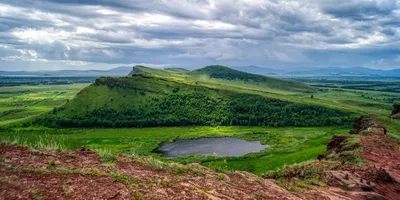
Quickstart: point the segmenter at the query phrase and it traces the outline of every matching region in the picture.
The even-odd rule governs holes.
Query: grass
[[[89,84],[72,84],[70,85],[49,85],[27,86],[0,87],[0,126],[3,126],[17,123],[18,122],[23,122],[32,117],[43,113],[51,110],[55,107],[59,106],[71,99],[82,89]]]
[[[97,149],[96,152],[98,156],[103,163],[115,163],[117,160],[116,156],[112,153],[110,149],[106,148],[99,148],[101,149]]]
[[[389,118],[391,111],[393,103],[400,103],[400,93],[396,92],[374,91],[374,89],[368,90],[342,89],[332,88],[325,88],[317,88],[318,92],[314,93],[314,98],[312,99],[317,102],[326,101],[330,102],[332,107],[342,106],[357,113],[364,114],[371,113],[377,116],[377,121],[385,126],[388,130],[388,135],[394,139],[400,142],[400,120],[394,120]],[[300,96],[306,98],[309,94],[296,94],[296,96]]]
[[[31,134],[27,135],[23,134],[18,134],[20,133],[18,130],[17,132],[13,132],[13,134],[10,134],[6,137],[0,137],[0,144],[5,145],[19,145],[26,146],[48,150],[64,151],[68,150],[66,147],[67,136],[65,135],[55,135],[49,134],[46,132],[41,132],[38,134]],[[5,130],[0,130],[0,132],[4,131]]]
[[[106,163],[115,161],[114,153],[121,153],[155,157],[154,162],[149,161],[152,166],[156,169],[163,169],[167,168],[165,162],[178,162],[185,163],[198,162],[222,171],[235,169],[249,171],[257,174],[261,174],[269,170],[276,169],[289,164],[301,162],[305,160],[313,159],[319,154],[323,153],[330,138],[335,134],[348,132],[348,129],[323,127],[313,128],[276,128],[254,127],[165,127],[163,128],[137,128],[115,129],[57,129],[44,131],[18,128],[11,130],[0,130],[0,140],[5,141],[13,141],[13,144],[21,144],[38,148],[37,142],[45,138],[49,141],[55,141],[66,150],[75,150],[82,146],[85,146],[91,149],[95,149],[100,158]],[[160,154],[151,153],[161,143],[165,141],[172,141],[178,137],[181,139],[194,139],[204,137],[226,137],[231,136],[248,140],[258,140],[265,144],[270,144],[271,146],[265,150],[259,153],[251,153],[242,157],[223,157],[189,156],[172,159],[168,159],[162,158]],[[178,173],[187,169],[173,169]],[[213,161],[214,166],[211,166],[211,161]],[[202,172],[192,172],[200,174]],[[162,163],[157,159],[161,159]]]

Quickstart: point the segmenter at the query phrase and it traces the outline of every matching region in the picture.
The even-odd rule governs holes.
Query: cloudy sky
[[[107,69],[123,65],[143,64],[154,67],[170,66],[194,68],[212,64],[221,64],[231,66],[241,66],[254,65],[273,68],[289,68],[296,69],[333,66],[346,67],[366,67],[382,69],[400,68],[400,1],[395,0],[238,0],[0,0],[0,70],[77,69]]]

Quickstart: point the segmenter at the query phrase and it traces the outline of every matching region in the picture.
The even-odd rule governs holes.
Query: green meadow
[[[283,166],[301,162],[305,160],[313,159],[318,155],[325,151],[327,143],[334,134],[339,134],[348,132],[347,128],[331,128],[327,127],[309,128],[277,128],[255,127],[220,127],[171,127],[149,128],[137,128],[75,129],[15,128],[11,130],[2,130],[0,134],[0,140],[7,143],[20,144],[37,148],[57,149],[65,151],[72,151],[82,146],[85,146],[92,149],[106,149],[116,153],[151,156],[170,162],[174,162],[189,163],[194,162],[203,163],[207,166],[223,170],[243,170],[258,174],[261,174],[269,170],[273,170]],[[227,136],[248,140],[256,140],[262,143],[272,145],[259,153],[252,153],[239,157],[230,157],[188,156],[172,159],[165,159],[159,154],[152,152],[161,142],[172,141],[177,138],[184,139],[194,139],[204,137],[229,137]]]
[[[30,118],[51,110],[55,107],[59,106],[63,104],[74,97],[80,90],[89,85],[90,84],[69,84],[67,85],[48,85],[26,86],[22,86],[0,87],[0,126],[8,125],[26,120]]]

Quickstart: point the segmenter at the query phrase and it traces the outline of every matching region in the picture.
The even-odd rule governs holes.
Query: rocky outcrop
[[[400,104],[393,104],[392,109],[392,115],[394,115],[400,113]]]
[[[370,135],[375,133],[379,133],[386,134],[386,129],[383,125],[376,123],[375,118],[375,116],[371,114],[367,115],[364,115],[357,118],[350,133],[351,134],[366,135]]]
[[[140,75],[144,75],[151,74],[140,69],[140,67],[145,67],[143,66],[137,65],[133,67],[132,70],[128,75],[128,77],[130,77]]]
[[[394,119],[399,119],[400,121],[400,104],[393,104],[392,108],[392,112],[391,117]]]

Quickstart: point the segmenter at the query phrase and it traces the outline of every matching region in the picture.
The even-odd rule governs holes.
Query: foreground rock
[[[339,135],[335,135],[328,144],[326,153],[318,156],[318,161],[307,162],[292,166],[287,167],[281,171],[271,173],[264,176],[270,178],[281,179],[283,183],[284,188],[297,191],[299,197],[306,199],[381,199],[396,200],[400,199],[400,143],[392,140],[386,134],[386,129],[383,125],[377,124],[373,115],[361,116],[356,121],[354,127],[349,134]]]
[[[350,134],[365,135],[370,135],[375,132],[384,132],[382,133],[386,134],[386,128],[382,125],[377,123],[374,115],[363,115],[356,119],[355,124],[354,122],[353,128],[350,132]]]
[[[0,199],[282,199],[295,200],[300,198],[290,193],[273,182],[245,172],[219,173],[196,164],[186,166],[178,164],[165,164],[152,158],[140,157],[132,158],[125,156],[119,156],[115,162],[106,164],[102,163],[93,151],[85,148],[81,148],[75,152],[59,152],[39,150],[16,146],[0,146]]]
[[[357,138],[360,144],[352,145],[353,155],[358,155],[362,159],[362,163],[345,166],[342,166],[342,170],[328,171],[324,171],[325,178],[330,186],[342,187],[345,186],[347,190],[354,194],[356,191],[360,197],[367,199],[400,199],[400,144],[389,138],[386,134],[387,129],[383,125],[376,123],[374,116],[368,115],[357,119],[353,129],[351,130],[350,134],[356,134],[350,137]],[[340,153],[342,148],[349,148],[349,143],[346,144],[344,137],[349,137],[349,135],[343,135],[340,143],[336,137],[333,137],[330,143],[331,147],[328,144],[328,149],[335,149],[336,153]],[[341,156],[342,162],[346,161],[345,157]]]
[[[394,119],[400,119],[400,104],[393,104],[392,108],[392,112],[391,117]]]

